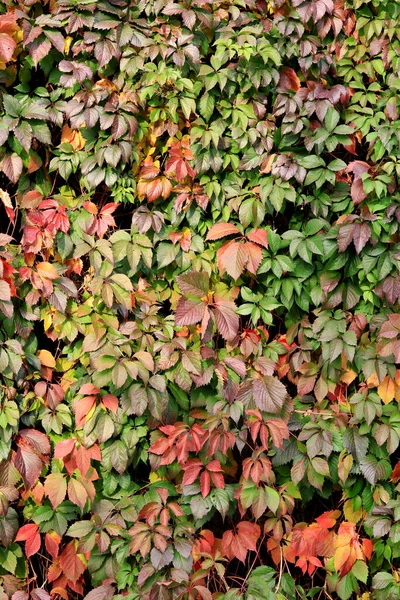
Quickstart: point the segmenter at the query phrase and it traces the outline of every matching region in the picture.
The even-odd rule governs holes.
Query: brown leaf
[[[287,395],[286,387],[275,377],[271,376],[264,376],[263,378],[255,380],[253,386],[253,398],[258,408],[263,411],[271,413],[279,413],[283,406]]]

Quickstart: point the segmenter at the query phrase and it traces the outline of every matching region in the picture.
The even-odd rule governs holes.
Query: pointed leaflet
[[[40,548],[41,540],[38,525],[36,524],[27,524],[20,528],[14,541],[25,541],[25,553],[27,558],[37,553]]]
[[[218,331],[224,339],[228,341],[233,339],[238,334],[239,326],[239,316],[235,313],[236,306],[234,302],[225,300],[221,300],[216,298],[214,306],[214,313],[216,324]]]
[[[75,479],[71,478],[68,484],[68,494],[69,500],[78,506],[83,510],[88,496],[87,491],[81,482]]]
[[[21,175],[23,167],[23,163],[21,158],[15,153],[11,154],[6,154],[0,164],[0,168],[3,172],[14,184],[17,183]]]
[[[22,477],[26,488],[29,489],[36,483],[46,459],[45,455],[50,454],[50,445],[46,435],[33,429],[25,429],[20,431],[17,440],[18,449],[14,457],[14,463]]]
[[[0,58],[6,62],[10,61],[13,55],[15,49],[17,45],[15,41],[11,36],[6,33],[0,33]]]
[[[12,223],[14,224],[15,220],[15,212],[13,208],[10,196],[8,192],[4,190],[0,189],[0,198],[5,208],[7,214]]]
[[[287,393],[285,386],[276,378],[272,376],[264,376],[263,378],[255,380],[253,386],[253,397],[256,404],[259,409],[266,412],[275,413],[279,412],[283,406]]]
[[[203,318],[206,307],[206,303],[199,300],[197,301],[188,300],[187,298],[181,297],[178,302],[175,313],[175,324],[179,326],[192,325],[200,322]]]
[[[233,279],[237,280],[244,270],[249,259],[248,253],[246,252],[245,245],[239,242],[232,241],[225,244],[218,250],[217,254],[219,267],[222,271],[226,271]]]
[[[245,251],[248,257],[248,260],[246,266],[249,272],[255,275],[261,263],[262,259],[262,252],[261,248],[257,245],[251,242],[246,242],[244,245]]]
[[[74,539],[65,547],[60,557],[60,565],[66,577],[70,580],[75,583],[83,573],[85,570],[85,565],[81,559],[76,553],[76,547],[77,543]]]
[[[347,248],[353,239],[354,223],[347,223],[340,227],[338,234],[338,248],[340,252],[344,252]]]
[[[206,240],[215,240],[234,234],[240,234],[240,232],[236,225],[224,222],[221,222],[211,227],[207,235]]]
[[[237,533],[230,530],[225,532],[222,539],[222,547],[229,560],[237,559],[244,563],[249,549],[254,551],[258,548],[256,545],[261,533],[259,525],[246,521],[241,521],[237,526]]]
[[[209,275],[205,271],[201,272],[193,271],[177,277],[177,281],[180,289],[184,294],[188,294],[197,296],[201,298],[208,294],[209,288]]]
[[[268,242],[267,231],[263,229],[257,228],[259,229],[255,229],[248,234],[247,235],[247,239],[268,249]]]
[[[357,254],[361,254],[360,253],[367,243],[371,236],[371,231],[369,225],[366,223],[356,223],[354,226],[353,237],[353,241]]]
[[[53,509],[57,508],[65,498],[67,489],[67,485],[65,477],[62,473],[50,473],[46,478],[44,485],[44,489],[45,493],[49,498],[52,505]]]

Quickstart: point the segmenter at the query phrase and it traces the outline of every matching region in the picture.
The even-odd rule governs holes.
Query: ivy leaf
[[[67,485],[65,477],[62,473],[50,473],[46,478],[44,485],[44,489],[45,493],[48,497],[54,509],[62,503],[65,498],[67,490]]]
[[[73,540],[66,546],[61,554],[59,559],[60,565],[66,577],[74,583],[76,583],[80,577],[84,572],[86,568],[84,563],[81,558],[77,555],[76,550],[76,544],[78,543]]]
[[[206,240],[216,240],[234,234],[240,234],[240,232],[236,225],[224,222],[221,222],[211,227],[206,236]]]
[[[196,296],[200,298],[204,297],[208,293],[209,289],[209,277],[208,273],[204,272],[197,272],[193,271],[177,277],[177,280],[179,287],[183,293]]]
[[[15,153],[11,154],[6,154],[2,160],[0,164],[0,168],[6,176],[10,179],[13,184],[17,183],[22,173],[23,167],[23,163],[21,158]]]
[[[244,270],[249,260],[249,256],[245,249],[245,245],[239,242],[232,241],[223,245],[217,252],[218,260],[218,264],[223,273],[225,270],[234,280],[238,279]]]
[[[214,312],[217,329],[224,339],[228,341],[232,340],[237,335],[239,328],[239,316],[235,313],[236,307],[234,302],[215,298]]]
[[[6,33],[0,32],[0,56],[5,62],[9,62],[12,57],[17,45],[15,41],[11,36]]]
[[[20,528],[15,539],[17,541],[25,541],[25,553],[28,559],[39,551],[41,544],[41,539],[38,526],[37,524],[27,524]]]
[[[275,377],[271,376],[265,376],[254,381],[253,386],[253,398],[258,408],[263,411],[271,413],[279,413],[283,406],[287,395],[286,387]]]
[[[206,309],[206,304],[200,300],[195,301],[193,300],[189,300],[185,297],[181,297],[178,302],[175,313],[175,324],[179,326],[192,325],[198,323],[203,319]]]

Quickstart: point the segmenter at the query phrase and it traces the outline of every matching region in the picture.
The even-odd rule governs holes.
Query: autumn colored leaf
[[[39,551],[41,544],[41,539],[39,531],[38,525],[34,524],[28,524],[21,527],[18,532],[15,539],[17,541],[25,541],[25,553],[28,559]]]
[[[228,223],[222,222],[217,224],[216,224],[211,227],[207,234],[207,240],[217,240],[221,238],[226,237],[233,234],[240,234],[240,232],[236,225]]]
[[[228,530],[224,532],[222,539],[222,546],[223,550],[229,559],[237,558],[239,560],[244,563],[247,557],[248,551],[255,551],[257,548],[257,542],[261,534],[260,526],[257,524],[246,521],[240,521],[237,526],[236,531]]]
[[[73,582],[76,582],[84,572],[86,568],[86,566],[83,560],[83,556],[76,553],[76,547],[77,543],[74,539],[66,545],[59,558],[60,566],[67,578]]]

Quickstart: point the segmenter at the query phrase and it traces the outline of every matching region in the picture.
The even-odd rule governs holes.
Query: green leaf
[[[357,560],[354,564],[351,570],[351,572],[358,580],[364,582],[362,583],[366,583],[368,578],[368,568],[367,564],[363,561],[359,560]]]
[[[214,111],[215,104],[215,100],[213,95],[208,92],[202,95],[199,101],[199,109],[200,113],[206,121],[209,121]]]

